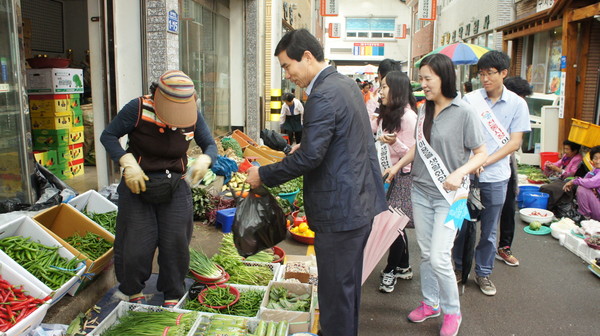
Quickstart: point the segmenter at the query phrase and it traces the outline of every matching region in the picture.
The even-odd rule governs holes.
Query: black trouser
[[[361,228],[349,231],[316,234],[314,244],[316,255],[319,278],[318,293],[320,316],[321,334],[325,336],[358,336],[358,330],[364,249],[372,227],[372,221]]]
[[[292,144],[294,143],[294,139],[296,144],[300,144],[301,142],[302,135],[302,131],[295,132],[291,131],[286,131],[286,135],[287,134],[289,139],[289,143]]]
[[[384,270],[385,273],[388,273],[393,270],[397,267],[403,268],[407,268],[410,266],[409,262],[408,239],[404,228],[402,231],[403,235],[398,236],[395,240],[390,247],[387,261],[387,265]]]
[[[114,247],[115,269],[116,276],[119,283],[119,290],[126,295],[132,295],[142,292],[152,272],[152,264],[155,251],[158,247],[158,258],[159,272],[157,284],[157,289],[164,293],[165,300],[180,299],[185,293],[185,286],[184,282],[189,266],[189,252],[188,247],[191,240],[193,225],[193,207],[190,187],[182,180],[174,192],[171,202],[156,205],[143,202],[139,195],[133,194],[122,179],[117,189],[119,195],[116,233]]]
[[[499,240],[498,247],[511,247],[513,239],[515,230],[515,222],[516,200],[516,192],[517,180],[512,175],[508,182],[506,194],[506,198],[502,210],[500,218],[500,236]]]

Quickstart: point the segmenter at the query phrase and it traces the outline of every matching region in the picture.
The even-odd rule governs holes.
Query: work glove
[[[203,179],[209,168],[212,162],[211,157],[205,154],[202,154],[193,162],[191,172],[192,182],[192,186],[196,185],[199,181]]]
[[[145,181],[148,181],[149,179],[143,171],[135,158],[132,153],[127,153],[120,158],[119,162],[121,166],[124,170],[123,174],[126,184],[133,194],[139,194],[141,190],[141,192],[145,192],[146,188]]]

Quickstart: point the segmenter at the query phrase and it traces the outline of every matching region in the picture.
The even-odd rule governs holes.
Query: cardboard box
[[[76,256],[72,253],[42,227],[29,217],[22,216],[0,226],[0,238],[16,236],[30,237],[32,240],[48,246],[59,246],[58,252],[60,256],[70,260]],[[53,290],[33,275],[2,251],[0,249],[0,260],[42,290],[46,296],[51,294],[52,300],[48,303],[52,305],[59,301],[66,293],[76,286],[85,269],[84,265],[80,263],[81,267],[77,272],[77,275],[72,278],[56,290]]]
[[[52,173],[60,179],[63,180],[69,179],[73,177],[69,166],[68,165],[68,161],[66,162],[60,162],[56,165],[48,169],[52,172]]]
[[[45,117],[57,115],[69,115],[72,111],[70,104],[70,100],[69,95],[63,94],[65,95],[29,95],[29,101],[30,113],[32,116]]]
[[[0,274],[4,280],[5,280],[15,287],[20,287],[29,295],[35,298],[42,299],[46,297],[47,293],[42,290],[16,271],[3,262],[0,261]],[[39,306],[38,308],[5,332],[4,335],[11,336],[24,335],[39,326],[46,314],[50,306],[47,302]]]
[[[68,145],[64,146],[60,146],[56,148],[55,148],[57,155],[57,159],[58,163],[66,167],[68,167],[68,163],[72,160],[68,146]]]
[[[78,211],[70,205],[63,203],[45,210],[32,218],[39,223],[58,241],[72,253],[77,256],[83,258],[82,253],[66,242],[65,239],[77,233],[83,237],[88,231],[94,233],[114,244],[114,236],[108,232],[99,225]],[[105,269],[112,258],[113,254],[113,248],[112,248],[99,258],[95,260],[86,259],[86,272],[94,276],[98,274]]]
[[[310,277],[310,269],[309,262],[295,261],[294,262],[290,262],[285,264],[283,267],[285,268],[284,275],[284,279],[296,279],[300,281],[302,283],[309,283]],[[306,268],[306,272],[302,272],[290,270],[289,266],[293,264],[302,264]]]
[[[55,149],[58,147],[62,146],[66,147],[69,143],[69,129],[35,129],[32,131],[33,137],[33,149],[41,150],[46,149]]]
[[[118,206],[94,190],[89,190],[77,196],[68,201],[68,204],[72,206],[81,212],[85,211],[86,212],[97,214],[103,214],[109,212],[118,211]],[[106,230],[109,234],[110,232],[101,226],[101,228]]]
[[[35,160],[41,165],[47,168],[50,168],[57,164],[58,164],[57,155],[57,151],[53,149],[49,149],[51,150],[35,151],[33,152]]]
[[[47,129],[52,129],[56,130],[61,129],[67,129],[71,128],[72,124],[72,118],[71,114],[67,112],[66,115],[63,115],[44,117],[31,116],[31,126],[33,130],[40,129],[38,130]]]
[[[85,142],[84,141],[84,127],[82,126],[77,126],[75,127],[70,127],[68,144],[71,145],[81,143]]]
[[[79,176],[84,174],[84,159],[82,158],[83,159],[73,160],[69,162],[69,168],[71,172],[72,177]]]
[[[263,320],[279,322],[285,320],[289,322],[290,327],[289,332],[291,333],[310,332],[313,319],[314,321],[314,310],[316,301],[312,285],[287,282],[271,282],[268,287],[263,300],[259,314],[259,318]],[[311,303],[309,312],[304,312],[281,310],[266,308],[269,301],[269,293],[273,287],[283,287],[294,293],[299,295],[308,294],[311,296]]]
[[[79,144],[68,145],[69,153],[71,160],[77,160],[82,159],[84,158],[83,153],[83,143],[77,143]]]
[[[76,127],[78,126],[83,127],[84,120],[83,117],[83,111],[79,106],[76,106],[72,107],[72,127]]]
[[[27,92],[30,94],[53,94],[76,93],[83,93],[83,72],[81,69],[65,68],[46,68],[42,69],[27,69]]]

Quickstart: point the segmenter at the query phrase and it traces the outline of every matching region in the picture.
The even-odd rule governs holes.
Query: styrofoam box
[[[114,211],[118,211],[118,207],[113,203],[94,190],[89,190],[73,198],[69,201],[67,203],[75,208],[81,212],[85,211],[98,214],[110,212]],[[100,225],[99,226],[104,230],[112,235],[112,234]]]
[[[47,293],[42,290],[16,271],[3,262],[0,261],[0,274],[4,280],[8,281],[12,285],[16,287],[21,287],[30,296],[41,299],[46,297]],[[48,303],[40,305],[40,306],[26,317],[4,333],[4,335],[13,336],[22,335],[36,328],[39,326],[46,314],[50,306]]]
[[[315,293],[313,290],[313,285],[307,284],[288,282],[277,282],[273,281],[269,285],[263,299],[259,313],[259,318],[266,321],[275,321],[277,322],[285,320],[290,323],[289,332],[293,333],[310,331],[314,320],[315,304],[316,304]],[[311,298],[311,302],[309,312],[304,312],[281,310],[266,308],[269,301],[269,294],[272,287],[283,287],[294,293],[299,295],[306,294],[310,294]]]
[[[181,313],[188,313],[199,314],[187,335],[192,336],[194,335],[198,326],[202,320],[203,313],[194,312],[175,308],[165,308],[157,306],[138,304],[121,301],[106,318],[105,317],[96,328],[88,334],[88,336],[101,335],[112,326],[117,323],[121,317],[125,315],[129,311],[134,311],[147,312],[152,311],[156,312],[161,311],[171,311]]]
[[[248,266],[266,266],[270,268],[273,272],[273,277],[272,281],[274,281],[278,280],[280,276],[280,272],[281,264],[275,263],[256,262],[252,261],[243,261],[244,264]],[[229,282],[229,284],[235,284],[230,282]]]
[[[49,246],[59,246],[58,252],[60,256],[70,260],[76,256],[70,252],[34,221],[30,217],[22,216],[0,226],[0,238],[15,236],[29,237],[33,241]],[[7,266],[15,270],[28,280],[39,288],[47,295],[51,295],[52,299],[49,304],[52,305],[59,301],[72,287],[78,284],[78,282],[85,270],[85,264],[79,263],[80,268],[76,275],[56,290],[54,291],[11,258],[7,254],[0,250],[0,260],[7,264]]]
[[[239,292],[241,292],[253,290],[258,290],[266,292],[267,288],[267,286],[256,286],[242,285],[232,284],[231,287],[237,288]],[[175,307],[176,308],[183,309],[184,305],[187,303],[189,296],[189,292],[187,292],[179,301]],[[257,310],[257,315],[254,317],[258,316],[258,311]],[[224,284],[227,285],[229,284]]]
[[[585,261],[589,263],[597,258],[600,258],[600,250],[596,250],[591,248],[587,244],[582,238],[576,237],[569,233],[564,236],[564,240],[560,241],[562,245]]]

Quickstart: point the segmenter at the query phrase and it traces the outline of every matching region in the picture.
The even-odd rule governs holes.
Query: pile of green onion
[[[218,278],[222,276],[222,271],[217,267],[216,263],[206,256],[203,252],[190,248],[190,269],[202,276],[209,278]]]

